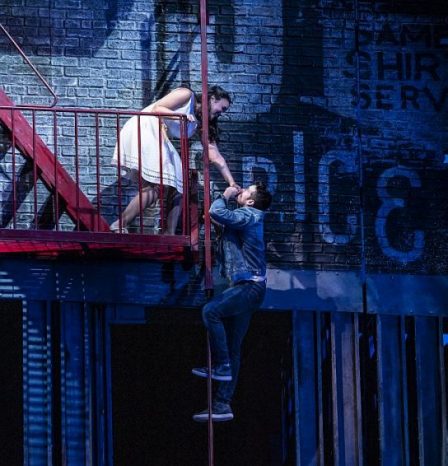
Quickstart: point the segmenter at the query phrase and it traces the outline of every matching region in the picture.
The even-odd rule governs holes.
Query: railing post
[[[205,259],[205,281],[204,286],[207,297],[211,296],[213,289],[211,246],[211,225],[209,213],[210,203],[209,149],[208,104],[208,72],[207,49],[207,19],[206,0],[200,0],[200,19],[201,41],[201,65],[202,87],[202,135],[203,157],[204,183],[204,220],[205,232],[204,245],[205,249],[204,253]],[[211,355],[209,341],[207,346],[208,372],[208,381],[207,385],[209,418],[208,421],[208,462],[209,466],[213,466],[214,462],[214,446],[213,433],[212,410],[212,392],[211,369]]]
[[[207,19],[206,0],[200,0],[200,19],[201,41],[201,66],[202,88],[202,133],[204,184],[204,223],[205,229],[204,236],[205,258],[205,288],[206,292],[213,289],[212,267],[211,248],[211,224],[208,212],[210,207],[210,187],[209,164],[209,152],[208,148],[209,144],[208,107],[208,71],[207,48]]]

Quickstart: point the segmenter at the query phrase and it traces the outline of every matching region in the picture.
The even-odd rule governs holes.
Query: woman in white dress
[[[116,145],[112,162],[117,165],[119,158],[120,166],[128,169],[138,176],[139,164],[139,141],[138,122],[140,118],[140,160],[142,182],[141,205],[139,193],[133,198],[121,215],[121,225],[119,219],[111,224],[110,229],[114,232],[127,232],[127,227],[142,210],[156,202],[159,196],[160,173],[159,138],[159,118],[151,116],[134,116],[125,123],[120,133],[119,147]],[[169,136],[180,137],[180,124],[178,119],[165,118],[163,122],[167,130],[163,131],[162,152],[162,159],[163,185],[171,187],[176,191],[174,206],[167,215],[167,234],[175,234],[181,208],[180,200],[183,192],[181,159],[177,151],[169,139]],[[187,129],[188,137],[194,134],[202,119],[201,102],[190,89],[180,87],[145,108],[142,112],[178,113],[187,115],[188,124]],[[223,177],[230,186],[237,186],[224,158],[221,154],[216,143],[218,117],[228,109],[231,103],[231,98],[225,90],[218,86],[214,86],[209,89],[208,95],[209,109],[209,161],[217,167]]]

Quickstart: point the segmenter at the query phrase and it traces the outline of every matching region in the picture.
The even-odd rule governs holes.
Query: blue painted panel
[[[52,463],[52,409],[51,372],[52,368],[51,357],[50,312],[46,301],[29,301],[24,304],[23,363],[24,405],[24,461],[27,466],[40,466]]]
[[[291,269],[287,270],[277,269],[268,269],[268,288],[263,307],[270,309],[291,309],[327,311],[362,312],[362,288],[359,272],[332,272]]]
[[[367,307],[369,313],[417,315],[433,315],[448,316],[448,277],[444,276],[406,275],[374,274],[367,275]]]
[[[9,297],[17,299],[42,300],[53,299],[55,295],[54,291],[55,287],[55,282],[54,269],[51,263],[26,260],[0,260],[0,297],[5,298]]]
[[[88,334],[85,330],[85,311],[83,303],[62,303],[60,308],[61,318],[61,390],[62,412],[62,443],[64,462],[68,466],[83,466],[88,463],[89,440],[88,431],[88,388],[86,384],[86,373],[89,368],[88,347]]]
[[[62,301],[117,303],[128,303],[154,305],[172,304],[181,301],[184,307],[196,302],[200,305],[206,301],[201,287],[202,274],[199,272],[199,282],[195,267],[190,271],[184,271],[180,264],[174,264],[169,281],[162,264],[158,262],[128,261],[69,261],[60,260],[56,262],[25,259],[13,259],[0,262],[0,293],[0,297],[39,299],[56,299]]]
[[[394,316],[378,316],[377,323],[378,358],[378,387],[380,426],[380,453],[383,463],[392,466],[406,465],[407,426],[406,405],[406,394],[407,386],[403,386],[406,374],[406,362],[402,357],[402,341],[404,337],[404,329],[401,324],[401,318]]]
[[[339,464],[356,465],[361,459],[361,426],[359,414],[360,408],[360,401],[359,397],[360,389],[360,373],[356,369],[359,365],[359,355],[354,340],[359,338],[354,320],[358,316],[346,313],[332,313],[331,319],[332,331],[333,386],[334,394],[333,401],[337,403],[333,406],[334,414],[334,435],[337,455],[339,459]]]
[[[85,302],[95,302],[109,304],[125,304],[167,307],[201,307],[206,301],[203,289],[203,274],[196,266],[188,271],[183,270],[181,264],[173,264],[169,281],[162,264],[154,262],[120,261],[101,261],[57,262],[17,259],[0,261],[0,297]],[[268,271],[268,286],[263,308],[271,310],[296,310],[354,312],[363,312],[363,290],[360,272],[317,271],[296,269],[270,269]],[[369,313],[448,316],[446,301],[448,294],[448,278],[443,276],[368,274],[367,279],[367,308]],[[214,274],[217,294],[227,284],[218,278],[218,272],[215,267]]]
[[[318,464],[319,450],[319,441],[322,440],[319,431],[319,414],[318,407],[321,394],[321,389],[318,383],[316,369],[318,365],[316,358],[315,348],[317,344],[315,329],[315,319],[321,317],[311,312],[300,312],[296,311],[293,315],[293,323],[294,345],[296,364],[296,420],[297,442],[297,451],[296,455],[299,465]]]
[[[442,437],[443,425],[447,421],[442,416],[442,399],[440,375],[440,367],[442,363],[439,358],[439,343],[441,338],[439,331],[438,318],[417,317],[415,321],[415,329],[417,380],[418,423],[420,456],[424,465],[436,465],[443,464],[442,459],[443,443],[447,441]]]

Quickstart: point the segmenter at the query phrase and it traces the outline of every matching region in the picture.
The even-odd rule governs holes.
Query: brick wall
[[[319,0],[229,1],[210,0],[209,51],[210,82],[221,84],[233,94],[234,104],[222,124],[221,148],[239,182],[248,184],[253,176],[265,179],[276,195],[266,225],[270,265],[282,268],[310,268],[318,270],[357,270],[437,274],[446,273],[447,265],[448,95],[446,54],[448,50],[448,7],[441,1],[428,10],[418,2],[392,2]],[[59,94],[61,106],[138,109],[182,82],[200,90],[198,2],[136,0],[109,2],[97,0],[47,1],[11,0],[0,6],[2,21]],[[16,103],[49,103],[47,93],[2,37],[0,44],[0,83]],[[111,220],[117,209],[113,204],[115,171],[107,166],[115,141],[105,133],[100,152],[105,169],[102,187],[110,204],[103,207]],[[94,175],[91,139],[84,142],[82,182],[89,197],[96,197],[91,182]],[[72,147],[70,131],[71,121],[66,121],[66,144],[61,144],[61,159],[70,166]],[[219,189],[224,187],[217,173],[211,174]],[[3,153],[3,171],[8,169],[8,158]],[[52,134],[41,125],[49,140]]]

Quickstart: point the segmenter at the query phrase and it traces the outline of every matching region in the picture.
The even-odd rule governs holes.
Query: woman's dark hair
[[[255,182],[256,191],[252,193],[251,197],[254,201],[253,207],[260,210],[265,211],[270,207],[272,200],[272,196],[270,192],[269,192],[264,184],[260,182]]]
[[[214,84],[214,86],[209,87],[207,94],[209,104],[210,103],[211,97],[215,97],[216,100],[227,99],[230,105],[232,102],[230,94],[220,86]],[[217,117],[209,120],[209,142],[216,142],[219,140],[218,119]],[[195,115],[198,120],[200,133],[202,129],[202,94],[197,94],[196,97],[197,106],[196,115]]]
[[[208,90],[208,98],[209,102],[212,96],[216,98],[216,100],[225,99],[229,101],[229,104],[232,104],[232,100],[230,94],[225,90],[221,87],[217,85],[213,85],[215,86],[211,86]]]

